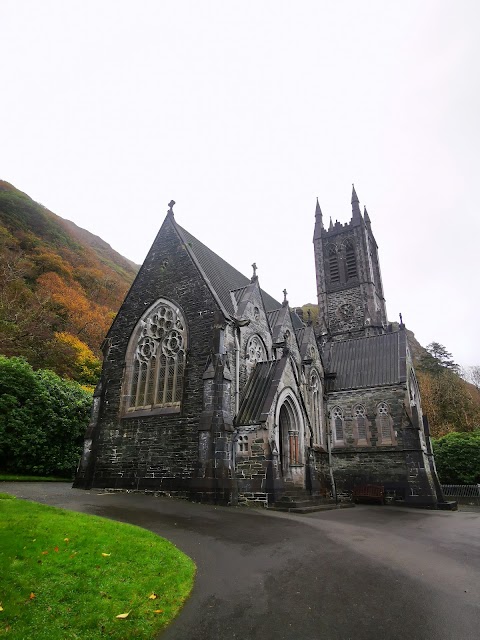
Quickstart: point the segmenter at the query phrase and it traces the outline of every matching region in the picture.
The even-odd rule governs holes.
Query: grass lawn
[[[0,474],[0,482],[4,481],[7,482],[68,482],[72,483],[74,478],[68,478],[48,476],[33,476],[27,475],[5,474]]]
[[[22,500],[0,493],[0,636],[13,640],[28,640],[152,639],[179,612],[193,585],[195,566],[192,560],[167,541],[146,530],[97,517],[67,511]],[[128,617],[116,617],[127,613]]]

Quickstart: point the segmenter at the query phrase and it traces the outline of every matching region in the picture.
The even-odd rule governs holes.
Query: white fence
[[[480,506],[480,484],[468,485],[461,485],[443,484],[441,485],[444,496],[446,499],[451,498],[455,499],[462,503],[479,504]]]

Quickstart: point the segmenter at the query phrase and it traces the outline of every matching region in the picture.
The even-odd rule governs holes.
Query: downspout
[[[238,326],[235,326],[235,418],[237,417],[239,410],[239,397],[240,393],[239,388],[239,377],[240,355],[239,332],[240,330]]]
[[[329,470],[331,482],[333,497],[336,503],[337,501],[336,487],[335,483],[332,464],[331,439],[332,430],[331,429],[331,422],[328,418],[328,414],[326,412],[326,406],[324,414],[327,416],[327,426],[326,430],[327,442],[328,457],[329,465]]]

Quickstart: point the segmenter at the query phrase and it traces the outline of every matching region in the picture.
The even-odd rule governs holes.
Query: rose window
[[[266,360],[266,354],[264,345],[259,336],[252,336],[249,340],[247,344],[246,354],[249,361],[252,364]]]

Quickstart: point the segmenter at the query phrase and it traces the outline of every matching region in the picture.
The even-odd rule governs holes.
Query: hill
[[[94,382],[99,368],[100,345],[138,269],[136,265],[119,254],[100,238],[53,213],[7,182],[0,180],[0,353],[8,356],[23,355],[35,367],[46,367],[83,382]]]

